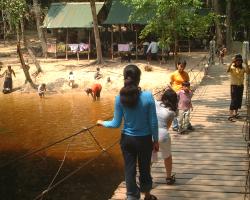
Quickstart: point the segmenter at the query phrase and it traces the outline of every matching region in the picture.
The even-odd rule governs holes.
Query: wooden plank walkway
[[[173,170],[176,174],[176,184],[171,186],[165,185],[165,169],[163,160],[153,164],[152,169],[152,175],[154,183],[154,187],[151,193],[156,195],[159,200],[181,200],[192,199],[217,200],[244,199],[246,177],[248,168],[248,161],[246,143],[242,132],[244,124],[243,118],[234,123],[227,121],[230,99],[230,84],[228,75],[226,73],[226,66],[217,66],[210,67],[208,76],[205,77],[196,91],[193,100],[194,109],[191,121],[196,130],[186,135],[177,136],[171,131],[172,142],[173,162]],[[125,199],[125,183],[122,182],[113,195],[112,200]],[[240,114],[245,115],[244,105]]]

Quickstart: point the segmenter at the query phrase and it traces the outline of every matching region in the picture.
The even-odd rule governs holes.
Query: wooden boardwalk
[[[172,143],[173,163],[173,170],[176,174],[176,184],[171,186],[166,185],[165,180],[165,169],[163,160],[153,164],[152,169],[152,175],[154,183],[154,187],[151,193],[156,195],[159,200],[182,200],[191,199],[214,200],[232,200],[244,199],[246,177],[248,168],[248,160],[246,144],[243,133],[244,119],[241,119],[234,123],[227,120],[230,101],[230,84],[228,75],[226,75],[226,66],[214,66],[209,69],[209,74],[203,80],[201,84],[196,91],[193,100],[194,109],[191,121],[196,130],[186,135],[177,136],[171,131]],[[112,200],[125,199],[125,184],[123,181],[112,196]],[[246,109],[243,108],[240,113],[243,117],[246,113]]]

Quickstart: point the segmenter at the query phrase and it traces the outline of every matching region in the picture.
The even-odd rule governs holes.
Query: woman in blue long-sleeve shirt
[[[150,167],[152,150],[158,151],[159,147],[158,140],[158,125],[156,113],[155,103],[151,92],[141,90],[139,86],[141,71],[136,65],[127,65],[124,70],[124,86],[120,91],[120,95],[116,96],[115,103],[114,118],[110,121],[104,121],[98,120],[97,123],[105,127],[114,128],[118,128],[121,124],[123,118],[124,122],[124,126],[122,130],[122,134],[120,144],[125,164],[125,177],[127,193],[127,200],[140,200],[140,192],[145,193],[145,200],[154,200],[158,199],[153,195],[149,193],[152,188],[152,180],[150,172]],[[140,174],[139,180],[140,182],[140,187],[137,186],[136,181],[136,168],[137,160]]]

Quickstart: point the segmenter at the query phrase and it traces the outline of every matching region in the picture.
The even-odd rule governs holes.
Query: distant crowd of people
[[[10,93],[13,91],[13,85],[12,76],[16,77],[15,73],[11,66],[9,64],[7,68],[1,75],[0,73],[0,78],[4,77],[3,91],[1,91],[5,94]],[[91,95],[94,101],[100,99],[100,95],[101,93],[102,87],[100,83],[93,83],[91,86],[83,90],[85,91],[87,95]],[[45,97],[45,93],[47,89],[47,87],[45,83],[41,83],[37,88],[37,91],[40,98],[44,98]],[[75,86],[75,76],[73,71],[71,71],[69,72],[68,81],[68,85],[72,88],[76,87]],[[100,69],[98,66],[94,75],[94,79],[97,80],[101,79],[103,76],[100,71]],[[111,80],[109,76],[107,79],[107,83],[111,83]],[[0,72],[2,68],[2,66],[1,65],[0,68]]]

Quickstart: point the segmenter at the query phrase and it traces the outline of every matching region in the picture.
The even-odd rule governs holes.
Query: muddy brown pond
[[[85,127],[89,127],[94,125],[97,119],[106,119],[113,116],[113,105],[114,97],[103,97],[100,101],[94,102],[84,94],[78,93],[47,95],[44,99],[40,99],[37,94],[23,94],[14,93],[6,95],[0,94],[0,199],[7,200],[24,200],[35,199],[45,190],[51,185],[51,190],[39,199],[62,200],[104,200],[109,199],[118,185],[123,179],[123,162],[119,146],[119,142],[105,153],[97,157],[101,153],[101,147],[107,148],[115,142],[120,140],[120,129],[108,129],[101,127],[95,127],[91,129],[91,133],[87,131],[55,145],[47,149],[10,163],[9,162],[21,156],[78,132]],[[68,175],[77,169],[77,173],[65,179]],[[93,134],[100,146],[97,145],[91,134]],[[87,162],[96,157],[98,158],[84,166]],[[52,181],[58,171],[60,172],[52,183]],[[63,166],[59,169],[63,161]],[[55,186],[59,182],[61,183]]]

